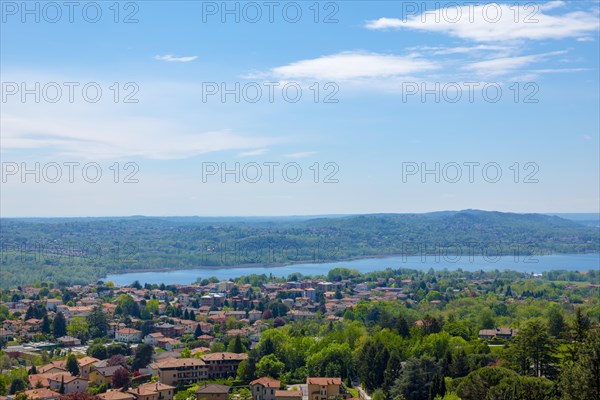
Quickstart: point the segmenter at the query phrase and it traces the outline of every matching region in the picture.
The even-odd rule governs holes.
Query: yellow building
[[[352,396],[348,393],[347,393],[342,383],[342,378],[311,377],[310,377],[307,380],[308,400],[327,400],[333,396],[339,396],[340,399],[347,399]]]

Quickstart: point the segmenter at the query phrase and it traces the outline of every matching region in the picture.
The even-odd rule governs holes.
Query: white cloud
[[[286,158],[299,159],[311,157],[316,154],[318,153],[311,151],[309,152],[302,152],[290,153],[282,156]]]
[[[555,1],[551,1],[547,3],[539,5],[539,9],[544,10],[550,10],[566,6],[566,1],[556,0]]]
[[[397,18],[391,18],[383,17],[376,20],[367,21],[365,27],[372,30],[396,29],[404,27],[404,24],[402,20]]]
[[[157,55],[153,58],[160,61],[175,62],[190,62],[195,60],[199,57],[197,56],[188,56],[178,57],[169,54],[165,55]]]
[[[523,56],[515,57],[506,57],[493,59],[471,63],[466,65],[464,69],[473,71],[481,76],[498,76],[513,72],[534,63],[546,60],[551,57],[561,55],[567,53],[564,51],[556,51],[547,53]]]
[[[268,149],[264,148],[260,148],[260,149],[253,150],[239,153],[239,155],[237,156],[244,157],[249,157],[262,155],[268,152]]]
[[[423,31],[444,33],[459,38],[481,42],[499,42],[509,40],[537,40],[587,37],[591,33],[598,31],[600,24],[597,16],[594,12],[578,11],[569,12],[558,15],[551,15],[545,12],[566,5],[561,1],[554,1],[535,7],[528,3],[517,7],[513,4],[503,4],[493,3],[442,8],[417,15],[407,15],[404,19],[394,18],[382,18],[366,22],[365,27],[372,30],[399,29],[403,28]]]
[[[88,116],[66,119],[37,113],[35,118],[29,118],[25,115],[3,115],[1,122],[2,136],[1,141],[2,151],[19,150],[50,150],[56,156],[98,160],[105,159],[138,158],[161,160],[182,159],[213,152],[250,149],[271,144],[268,139],[247,136],[225,130],[190,133],[178,133],[182,129],[177,124],[166,119],[147,117],[119,117],[104,121]],[[88,122],[94,120],[93,125]]]
[[[402,56],[372,53],[344,52],[312,59],[303,60],[271,69],[272,75],[280,79],[299,79],[308,78],[322,80],[345,80],[365,78],[382,78],[438,69],[438,65],[434,62],[422,59],[414,55]]]

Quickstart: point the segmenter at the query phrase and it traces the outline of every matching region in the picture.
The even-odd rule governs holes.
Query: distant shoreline
[[[101,279],[105,279],[109,275],[122,275],[140,273],[165,272],[202,270],[211,271],[209,270],[237,269],[242,270],[246,269],[259,268],[271,269],[305,264],[333,264],[364,260],[373,260],[404,257],[418,257],[421,255],[409,255],[398,254],[394,255],[364,256],[351,258],[342,260],[324,261],[305,260],[301,261],[286,263],[274,263],[272,264],[260,263],[215,266],[195,266],[166,268],[141,268],[131,269],[124,272],[122,271],[109,273]],[[536,257],[567,256],[599,255],[600,252],[589,252],[587,253],[554,253],[535,256]],[[435,257],[435,254],[423,255],[426,257]],[[513,255],[509,254],[501,257],[513,257]],[[386,266],[382,266],[383,270],[391,267]],[[432,262],[431,265],[435,265],[440,263]],[[348,269],[353,269],[350,265]],[[422,263],[427,265],[427,262]]]

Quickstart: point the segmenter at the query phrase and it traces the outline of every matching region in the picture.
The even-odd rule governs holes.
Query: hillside
[[[575,221],[542,214],[519,214],[467,210],[417,214],[382,214],[342,216],[278,218],[259,218],[151,217],[48,219],[1,219],[2,256],[1,281],[4,287],[44,280],[66,282],[92,282],[108,273],[142,270],[191,268],[200,266],[273,265],[306,261],[323,262],[357,258],[404,254],[469,252],[475,254],[535,254],[599,252],[599,230]]]

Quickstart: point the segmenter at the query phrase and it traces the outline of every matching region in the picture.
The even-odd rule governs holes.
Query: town
[[[289,280],[253,275],[230,281],[205,279],[189,285],[142,285],[137,282],[123,288],[102,280],[95,284],[68,286],[44,283],[3,291],[0,308],[2,347],[0,393],[8,400],[53,400],[72,395],[74,400],[94,396],[106,400],[160,400],[211,399],[296,400],[409,398],[434,400],[452,391],[465,392],[466,378],[486,368],[498,368],[514,373],[508,368],[515,359],[514,348],[526,351],[527,342],[519,343],[520,331],[539,336],[541,328],[545,331],[542,339],[550,351],[519,372],[530,377],[537,391],[548,390],[558,378],[558,344],[598,337],[598,286],[584,281],[597,279],[594,273],[568,274],[581,282],[557,285],[539,275],[531,276],[508,272],[481,273],[390,270],[363,275],[353,270],[338,268],[321,278],[305,278],[294,273]],[[430,376],[404,378],[411,368],[425,372]],[[577,316],[571,321],[567,315],[569,309]],[[521,315],[524,308],[533,315]],[[572,337],[573,329],[580,337]]]

